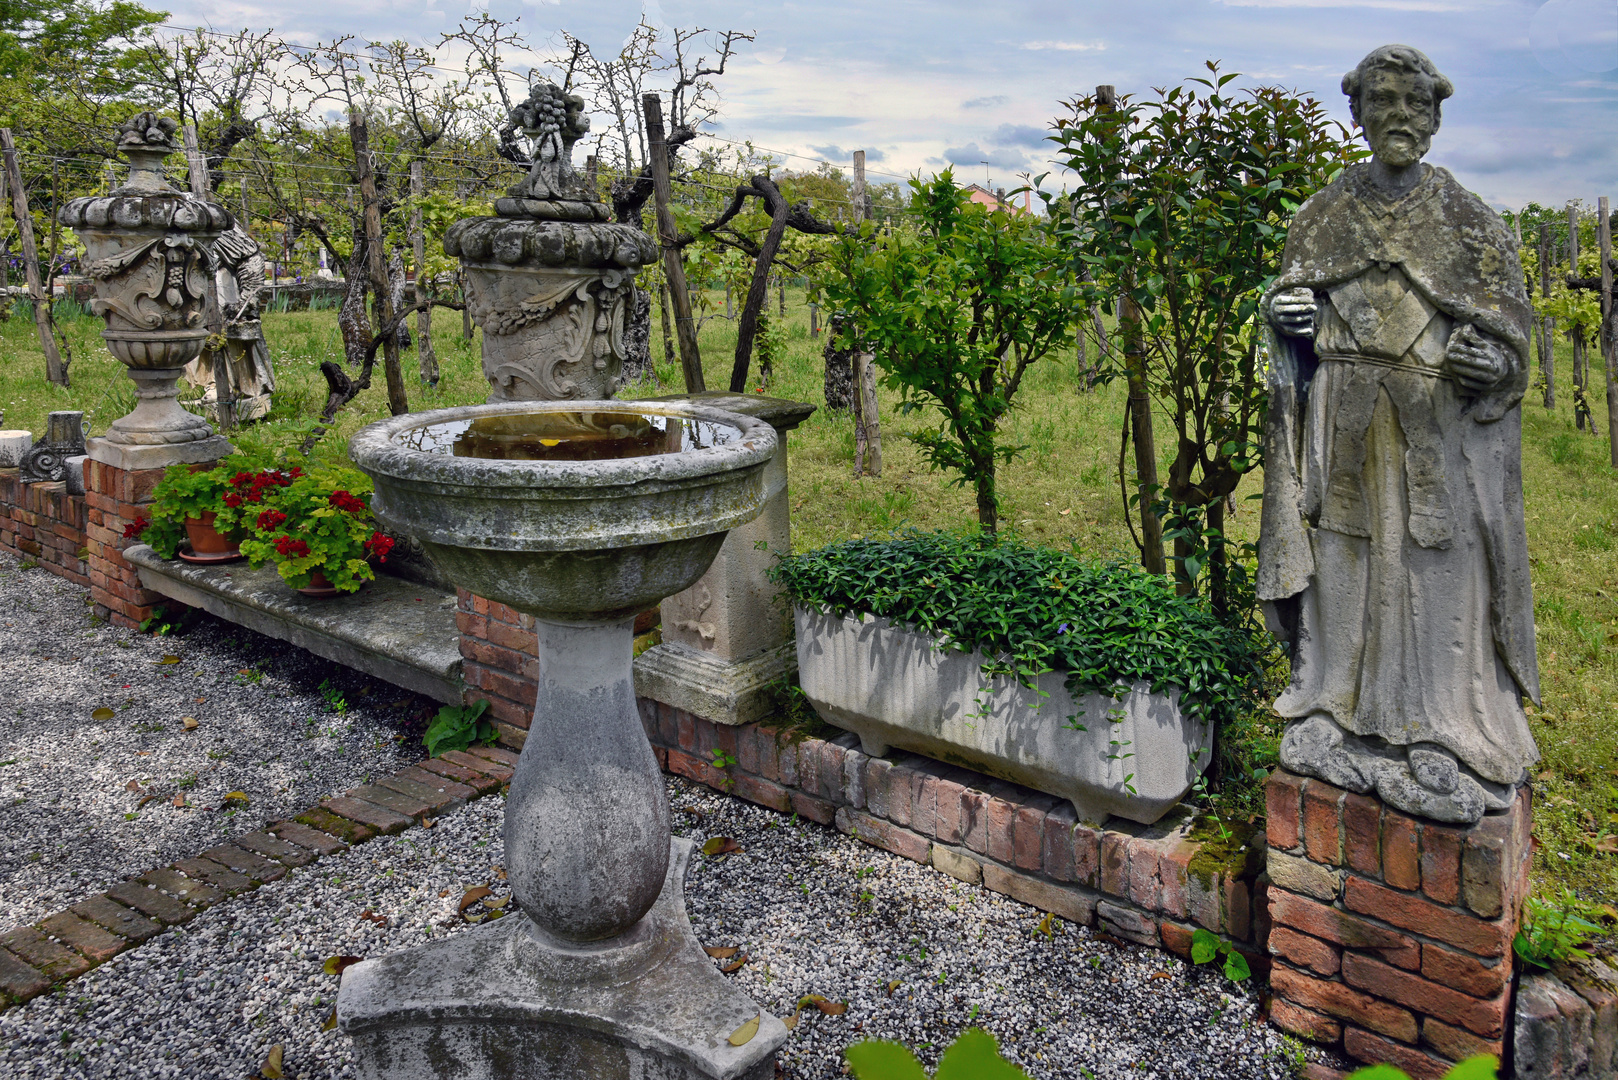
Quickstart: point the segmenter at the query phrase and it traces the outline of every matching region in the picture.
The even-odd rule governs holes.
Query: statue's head
[[[1420,50],[1404,45],[1387,45],[1370,52],[1342,81],[1343,92],[1349,96],[1352,118],[1361,125],[1376,158],[1391,167],[1404,168],[1417,163],[1430,149],[1432,137],[1440,127],[1442,101],[1454,93],[1453,85]]]

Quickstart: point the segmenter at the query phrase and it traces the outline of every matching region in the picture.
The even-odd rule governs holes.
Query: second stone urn
[[[482,364],[491,389],[488,401],[599,400],[611,398],[621,384],[626,332],[633,305],[633,281],[642,266],[658,256],[654,240],[635,226],[609,222],[610,213],[571,166],[571,146],[589,127],[581,99],[550,84],[539,84],[513,113],[502,135],[509,139],[519,131],[533,143],[531,172],[496,204],[496,216],[464,219],[450,226],[444,237],[445,253],[462,261],[470,316],[483,329]]]

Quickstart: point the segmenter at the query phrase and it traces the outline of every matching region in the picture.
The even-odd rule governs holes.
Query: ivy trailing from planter
[[[959,651],[982,650],[985,677],[1006,676],[1032,688],[1037,677],[1051,671],[1067,672],[1066,685],[1075,698],[1092,692],[1119,698],[1136,682],[1145,682],[1155,694],[1180,689],[1180,707],[1189,717],[1221,725],[1255,704],[1262,689],[1263,657],[1260,643],[1249,634],[1222,624],[1197,598],[1177,595],[1171,580],[1120,563],[1085,559],[1077,554],[984,535],[910,531],[892,538],[855,540],[781,558],[769,573],[793,601],[841,616],[862,613],[886,617]]]

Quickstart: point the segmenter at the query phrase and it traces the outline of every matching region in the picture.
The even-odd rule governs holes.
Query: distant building
[[[992,191],[974,183],[966,187],[970,201],[987,207],[991,210],[1004,210],[1021,214],[1029,214],[1033,212],[1031,208],[1031,192],[1024,191],[1024,203],[1020,206],[1007,200],[1004,187]]]

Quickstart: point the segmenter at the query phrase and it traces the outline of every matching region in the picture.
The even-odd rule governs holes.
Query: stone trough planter
[[[1212,726],[1181,715],[1177,691],[1154,695],[1143,682],[1120,700],[1092,693],[1075,701],[1064,686],[1065,674],[1052,671],[1039,679],[1037,693],[1006,678],[984,679],[982,653],[956,651],[883,618],[869,615],[841,617],[794,605],[800,686],[819,715],[828,723],[859,735],[864,753],[879,757],[894,747],[957,764],[1071,801],[1080,819],[1100,824],[1109,814],[1150,825],[1183,799],[1211,757]],[[1071,729],[1065,721],[1076,714],[1085,730]]]

